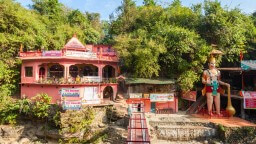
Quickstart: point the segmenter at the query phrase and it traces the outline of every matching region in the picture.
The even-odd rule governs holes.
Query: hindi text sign
[[[77,110],[81,108],[81,104],[80,91],[79,89],[69,88],[62,88],[61,91],[62,102],[62,106],[64,110],[70,109],[71,110]]]
[[[43,51],[42,56],[45,57],[61,57],[62,56],[62,52],[60,51]]]
[[[174,93],[158,93],[160,94],[155,93],[151,93],[150,96],[150,101],[153,102],[163,102],[170,101],[174,101]]]
[[[129,93],[129,97],[132,98],[142,98],[142,93]]]
[[[244,109],[256,109],[256,92],[254,91],[242,91],[242,94],[244,98]]]
[[[65,55],[71,57],[76,57],[85,58],[92,59],[96,59],[97,57],[96,53],[90,52],[86,52],[72,51],[66,51]]]

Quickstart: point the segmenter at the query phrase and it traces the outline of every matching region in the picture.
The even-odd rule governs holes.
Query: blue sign
[[[77,110],[81,109],[81,100],[77,100],[73,101],[72,100],[70,101],[64,101],[62,104],[63,109],[66,110]]]
[[[65,88],[61,89],[61,96],[64,97],[80,97],[80,90],[79,89],[69,88]]]

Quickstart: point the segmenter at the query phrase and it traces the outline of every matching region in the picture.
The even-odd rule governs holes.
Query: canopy
[[[242,70],[256,70],[256,60],[242,60],[241,62],[241,66]]]
[[[174,84],[175,82],[175,80],[171,79],[154,79],[138,78],[128,78],[124,81],[126,81],[126,84]]]

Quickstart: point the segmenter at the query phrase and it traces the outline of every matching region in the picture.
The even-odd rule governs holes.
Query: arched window
[[[106,78],[111,78],[115,77],[115,68],[109,65],[106,65],[103,69],[103,77]]]
[[[78,67],[74,65],[71,65],[69,68],[69,73],[71,76],[72,77],[77,77],[78,73]]]
[[[40,78],[44,78],[45,76],[45,69],[46,68],[42,67],[39,69],[39,76]]]
[[[93,65],[88,65],[84,66],[83,72],[83,76],[98,76],[98,67],[97,67]]]
[[[50,76],[51,77],[60,78],[64,76],[63,66],[62,66],[58,64],[54,65],[52,65],[49,70]]]

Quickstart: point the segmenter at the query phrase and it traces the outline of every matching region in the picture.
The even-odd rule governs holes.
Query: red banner
[[[197,93],[196,91],[189,91],[184,93],[183,92],[182,97],[183,99],[191,101],[196,101],[196,97]]]
[[[244,98],[244,109],[256,109],[256,92],[254,91],[242,91],[242,95]]]

